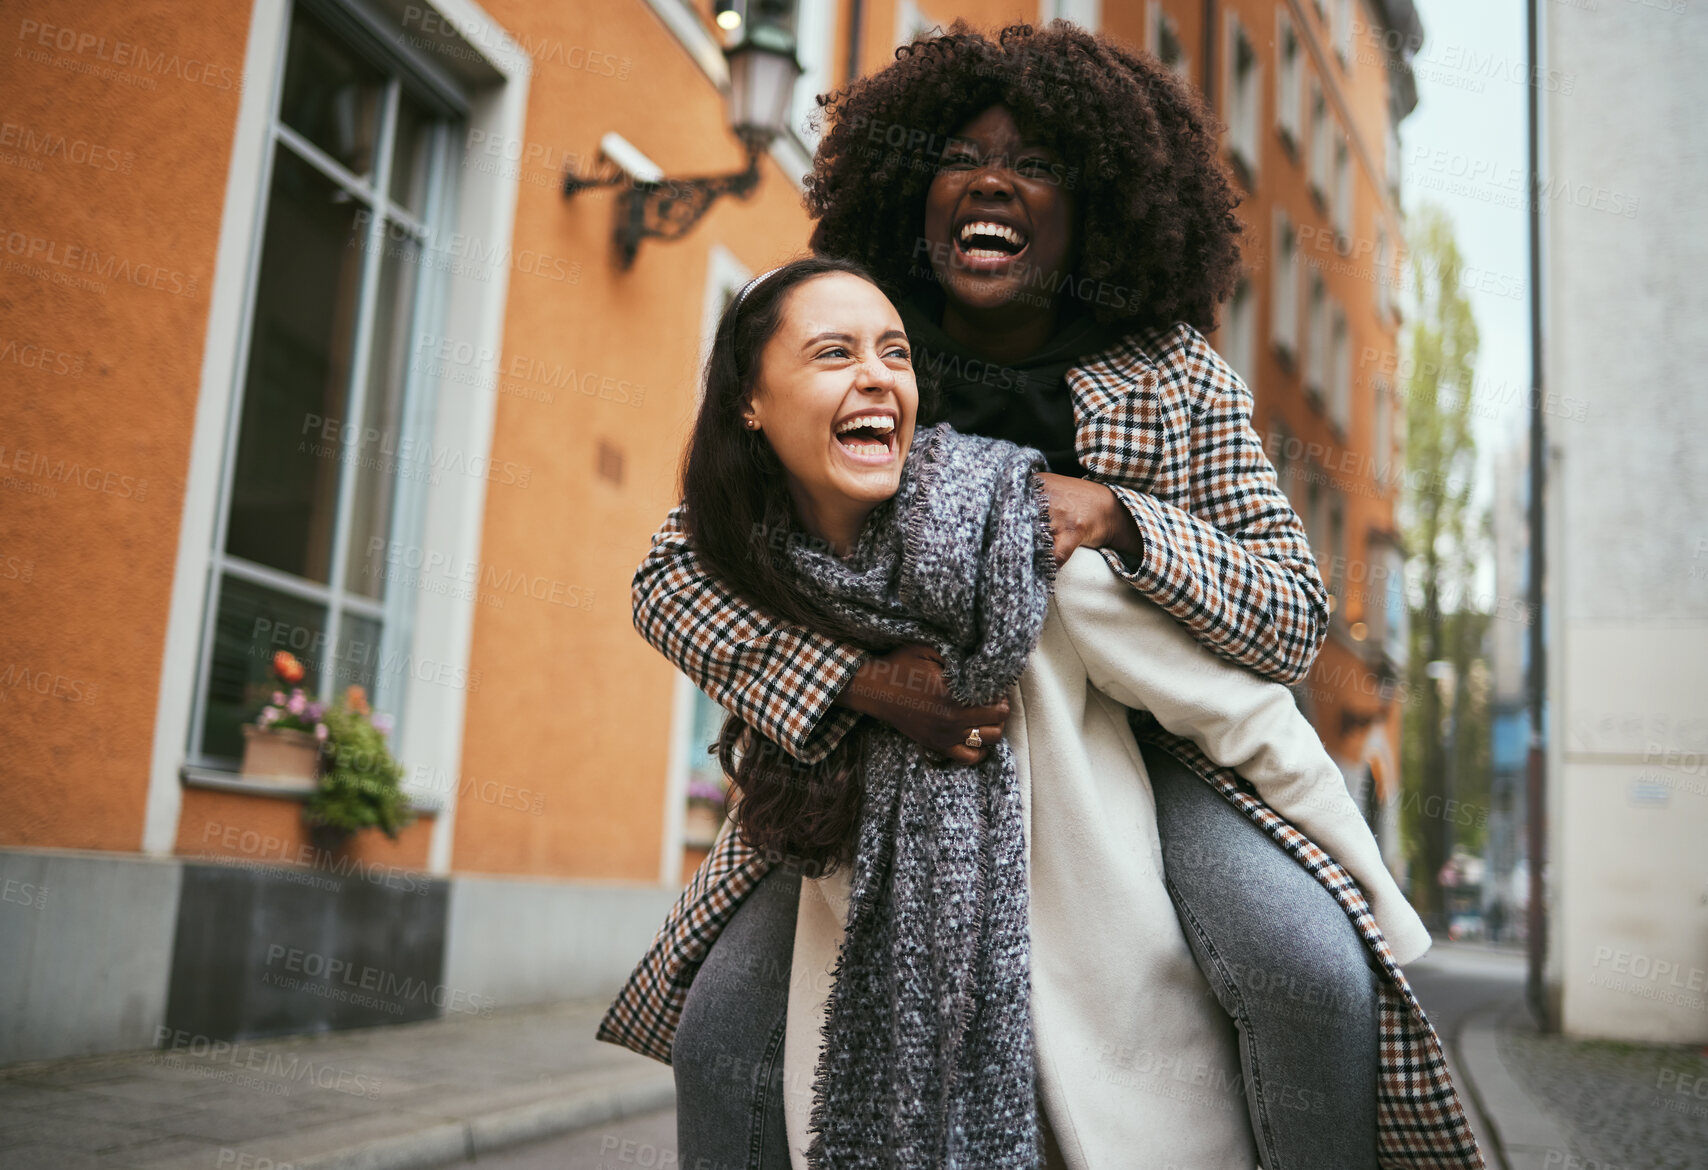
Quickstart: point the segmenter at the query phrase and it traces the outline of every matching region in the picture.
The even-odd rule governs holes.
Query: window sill
[[[304,802],[315,792],[315,784],[293,779],[264,780],[242,776],[236,772],[196,765],[184,764],[180,769],[180,780],[185,787]],[[433,815],[442,810],[441,802],[435,798],[411,794],[410,808],[418,814]]]

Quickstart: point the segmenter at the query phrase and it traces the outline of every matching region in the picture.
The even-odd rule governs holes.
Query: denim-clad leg
[[[1361,940],[1334,898],[1258,827],[1165,751],[1145,744],[1143,751],[1155,796],[1168,888],[1189,943],[1214,992],[1237,1026],[1248,1107],[1264,1170],[1374,1170],[1379,980]],[[679,1160],[682,1170],[787,1170],[789,1163],[783,1120],[782,1048],[800,878],[774,869],[744,901],[694,978],[671,1053],[677,1087]]]
[[[1166,751],[1146,744],[1142,749],[1154,792],[1168,889],[1195,957],[1220,1002],[1236,1024],[1253,1132],[1265,1170],[1375,1170],[1379,979],[1360,937],[1334,898],[1268,835]]]
[[[783,1111],[783,1043],[800,883],[800,874],[779,868],[771,870],[747,896],[719,936],[692,982],[673,1041],[672,1064],[677,1092],[678,1170],[790,1170]]]

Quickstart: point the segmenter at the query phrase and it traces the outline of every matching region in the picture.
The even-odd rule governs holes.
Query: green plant
[[[408,797],[401,787],[403,769],[391,755],[383,730],[375,726],[360,688],[351,687],[344,701],[326,710],[321,721],[327,730],[322,749],[322,772],[315,791],[305,806],[304,817],[312,827],[348,834],[376,826],[394,840],[401,829],[415,820]]]

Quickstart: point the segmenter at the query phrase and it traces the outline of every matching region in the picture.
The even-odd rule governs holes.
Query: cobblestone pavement
[[[1500,1058],[1516,1079],[1571,1131],[1573,1147],[1572,1156],[1561,1155],[1553,1170],[1708,1170],[1708,1049],[1688,1046],[1656,1046],[1572,1039],[1538,1033],[1522,1009],[1508,1015],[1499,1036]]]

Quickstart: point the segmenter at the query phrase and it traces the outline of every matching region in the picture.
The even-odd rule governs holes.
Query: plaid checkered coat
[[[1136,521],[1145,546],[1136,566],[1105,552],[1116,572],[1187,627],[1212,651],[1286,684],[1306,675],[1328,629],[1325,593],[1304,532],[1251,425],[1251,396],[1241,380],[1193,327],[1181,325],[1136,334],[1069,371],[1080,461],[1094,478],[1109,485]],[[865,654],[808,631],[787,627],[744,604],[699,568],[676,509],[666,520],[633,582],[634,620],[640,632],[716,701],[804,761],[821,759],[859,717],[832,703],[866,659]],[[1381,1168],[1481,1169],[1482,1159],[1447,1072],[1441,1045],[1351,875],[1264,803],[1235,773],[1215,766],[1190,742],[1166,733],[1145,713],[1137,713],[1135,734],[1172,752],[1277,841],[1337,899],[1387,976],[1381,988],[1378,1159]],[[692,978],[724,925],[772,863],[727,831],[691,880],[599,1027],[598,1037],[668,1063],[674,1031]]]

